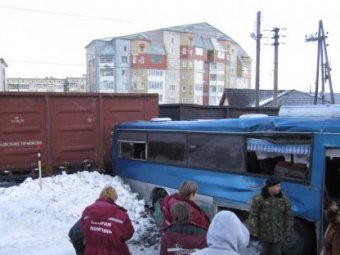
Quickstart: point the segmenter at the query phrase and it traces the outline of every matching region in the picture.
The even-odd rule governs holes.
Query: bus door
[[[326,151],[325,169],[324,188],[324,209],[323,211],[328,208],[329,205],[334,201],[340,204],[340,148],[327,148]],[[325,230],[328,224],[328,223],[324,216],[324,222],[323,226]]]

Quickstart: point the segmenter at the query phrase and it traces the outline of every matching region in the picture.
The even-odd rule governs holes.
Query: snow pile
[[[64,174],[52,177],[42,178],[42,190],[40,190],[38,180],[28,179],[18,186],[7,188],[0,188],[0,227],[1,231],[0,248],[1,254],[33,255],[68,255],[75,254],[72,246],[68,239],[68,232],[70,228],[79,218],[85,207],[91,204],[97,199],[102,188],[108,185],[112,186],[117,190],[118,196],[117,204],[122,206],[127,210],[135,228],[135,233],[130,243],[130,251],[134,254],[158,254],[158,244],[153,247],[142,247],[140,241],[145,239],[151,229],[157,232],[152,218],[145,213],[144,200],[137,200],[137,193],[132,193],[128,185],[124,184],[120,178],[101,174],[97,172],[80,172],[70,175]]]

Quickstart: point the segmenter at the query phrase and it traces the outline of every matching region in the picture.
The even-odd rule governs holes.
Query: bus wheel
[[[154,215],[155,222],[158,227],[162,227],[163,221],[163,215],[161,211],[160,201],[167,195],[167,192],[165,190],[161,189],[160,189],[156,191],[152,199],[153,217]]]
[[[286,240],[282,247],[283,255],[311,255],[315,254],[315,238],[313,233],[311,229],[307,224],[302,221],[298,219],[295,219],[294,226],[294,230],[291,234],[286,237]]]

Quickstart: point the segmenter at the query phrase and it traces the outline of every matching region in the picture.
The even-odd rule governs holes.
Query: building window
[[[112,63],[113,61],[113,56],[111,55],[103,55],[101,56],[100,57],[100,63]]]
[[[121,75],[124,76],[125,76],[126,72],[123,68],[121,71]]]
[[[212,81],[216,81],[217,79],[217,74],[210,74],[210,80]]]
[[[225,57],[225,53],[222,51],[218,51],[217,53],[217,57],[221,59],[224,59]]]
[[[139,62],[142,64],[144,64],[144,57],[142,57],[144,56],[140,57]]]
[[[121,58],[121,62],[124,63],[128,63],[128,57],[126,56],[122,56]]]
[[[202,56],[203,54],[203,48],[200,48],[196,47],[195,50],[195,54],[199,56]]]
[[[161,56],[153,55],[151,58],[151,62],[154,63],[161,63]]]
[[[100,71],[100,75],[103,76],[113,76],[113,68],[101,68]]]
[[[124,52],[128,51],[127,50],[127,47],[125,45],[124,47]]]
[[[187,61],[185,60],[183,60],[182,64],[182,68],[183,66],[184,68],[187,67]]]
[[[171,91],[175,91],[176,89],[176,85],[174,84],[170,84],[169,87],[170,92]]]
[[[195,91],[203,91],[203,85],[201,84],[195,84]]]
[[[168,103],[176,103],[176,98],[174,97],[168,97],[167,100]]]
[[[161,81],[149,81],[148,84],[148,88],[151,89],[159,89],[157,90],[163,89],[163,82]]]
[[[163,76],[163,71],[162,70],[150,69],[149,70],[149,76]]]
[[[187,53],[187,48],[183,48],[182,51],[183,55],[186,55]]]
[[[136,56],[133,56],[132,60],[133,64],[136,64],[137,60],[136,62]]]
[[[174,37],[171,37],[171,43],[174,43]]]

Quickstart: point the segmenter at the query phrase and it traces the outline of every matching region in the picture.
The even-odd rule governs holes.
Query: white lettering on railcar
[[[14,118],[9,121],[13,124],[15,123],[16,124],[20,124],[25,122],[25,120],[24,119],[19,117],[20,116],[15,116]]]
[[[42,141],[14,141],[16,142],[13,141],[9,142],[0,142],[0,147],[13,147],[30,146],[35,145],[42,144]]]

